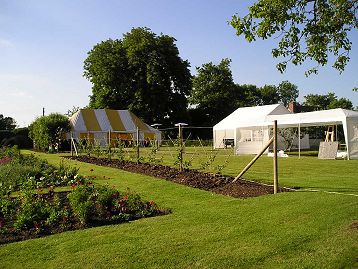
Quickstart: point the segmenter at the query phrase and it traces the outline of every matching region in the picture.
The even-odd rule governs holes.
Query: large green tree
[[[264,105],[275,104],[280,102],[280,96],[278,90],[278,88],[274,85],[265,85],[259,89],[261,102],[260,105]]]
[[[4,117],[1,113],[0,116],[0,130],[3,130],[10,131],[14,130],[16,126],[16,122],[13,118],[9,117]]]
[[[189,100],[190,104],[194,107],[190,109],[191,120],[193,125],[199,125],[212,126],[218,122],[238,108],[242,107],[275,104],[279,102],[287,100],[296,99],[297,87],[287,81],[283,82],[277,87],[273,85],[266,85],[260,88],[255,85],[248,84],[240,85],[234,83],[230,66],[231,59],[222,59],[220,63],[216,65],[211,62],[204,64],[197,68],[197,74],[193,79],[193,88]]]
[[[280,100],[281,103],[287,107],[289,102],[294,101],[298,98],[299,94],[299,92],[298,87],[294,84],[288,81],[282,81],[278,86],[277,88]]]
[[[200,123],[211,126],[217,123],[229,114],[239,106],[238,101],[243,95],[241,90],[237,87],[233,81],[232,73],[230,69],[230,64],[231,60],[223,58],[219,64],[215,64],[211,62],[203,64],[202,66],[196,68],[197,70],[197,74],[193,79],[193,87],[189,99],[190,104],[195,107],[196,112],[191,114],[199,115],[203,118]]]
[[[181,59],[173,37],[166,35],[157,35],[147,28],[134,28],[129,32],[124,34],[122,39],[104,41],[94,46],[84,63],[84,76],[93,84],[89,107],[96,108],[129,109],[147,122],[173,123],[185,120],[187,108],[187,100],[191,87],[191,76],[188,62]]]
[[[277,64],[277,69],[282,72],[285,71],[288,61],[298,66],[307,60],[311,60],[317,63],[317,65],[308,70],[305,74],[317,73],[317,67],[327,65],[330,54],[334,56],[335,60],[333,64],[334,68],[341,72],[343,71],[348,61],[352,43],[349,37],[349,32],[358,27],[357,16],[358,0],[257,0],[249,9],[249,13],[245,16],[234,15],[231,21],[231,25],[237,30],[237,36],[243,35],[247,41],[251,42],[257,39],[279,38],[278,46],[271,51],[274,58],[282,57],[283,61]]]
[[[349,109],[349,110],[353,109],[353,105],[351,101],[345,98],[339,98],[332,92],[328,92],[330,93],[322,95],[318,94],[309,94],[305,96],[304,95],[304,100],[303,104],[306,108],[306,110],[310,110],[314,111],[319,110],[324,110],[338,108]]]

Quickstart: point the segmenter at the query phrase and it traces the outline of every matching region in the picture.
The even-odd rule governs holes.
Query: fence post
[[[137,160],[137,164],[139,161],[140,156],[139,147],[139,129],[140,128],[136,127],[136,148]]]
[[[179,125],[179,138],[180,148],[179,152],[180,156],[180,171],[184,170],[183,169],[183,143],[182,136],[183,138],[183,133],[182,128],[180,123]]]
[[[274,156],[273,160],[274,180],[274,194],[276,194],[278,190],[278,168],[277,151],[277,120],[275,120],[274,123],[274,135],[273,148]]]

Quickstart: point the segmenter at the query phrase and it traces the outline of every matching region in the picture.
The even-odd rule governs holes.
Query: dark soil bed
[[[270,186],[246,180],[238,180],[234,183],[231,182],[235,179],[233,177],[201,172],[194,170],[187,170],[181,171],[178,169],[161,165],[155,165],[147,163],[138,163],[127,161],[121,161],[114,159],[110,160],[105,158],[100,158],[84,156],[76,156],[70,157],[66,156],[66,158],[102,166],[112,167],[131,172],[157,177],[177,183],[213,192],[238,198],[243,198],[254,197],[269,194],[273,194],[273,186]],[[279,188],[278,192],[284,192],[289,191],[289,189],[283,188]]]

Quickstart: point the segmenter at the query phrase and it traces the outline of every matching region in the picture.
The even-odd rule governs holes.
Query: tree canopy
[[[273,37],[279,37],[278,46],[271,51],[274,58],[282,57],[283,61],[277,64],[277,69],[281,72],[285,72],[288,61],[298,66],[307,60],[312,60],[318,64],[307,70],[306,75],[317,72],[318,66],[323,66],[327,64],[329,59],[329,54],[333,55],[335,60],[332,66],[340,72],[344,70],[349,60],[349,53],[351,49],[352,43],[349,37],[349,33],[352,29],[356,29],[358,25],[356,14],[358,6],[358,2],[354,0],[258,0],[249,9],[249,13],[242,18],[238,15],[234,15],[230,23],[236,29],[238,37],[243,35],[247,41],[251,42],[257,39],[265,39]]]
[[[9,117],[4,117],[1,113],[0,116],[0,130],[4,130],[9,131],[14,130],[16,127],[16,122],[13,118]]]
[[[52,113],[47,116],[43,116],[38,118],[30,124],[29,129],[29,135],[31,139],[32,139],[34,143],[36,148],[43,150],[49,149],[50,146],[55,146],[55,144],[60,142],[63,138],[64,134],[70,131],[70,127],[68,118],[62,114],[56,113]]]
[[[193,88],[189,97],[189,103],[194,107],[190,109],[191,120],[193,124],[201,126],[211,126],[215,124],[238,108],[246,106],[255,106],[282,103],[287,106],[290,101],[295,101],[299,94],[297,86],[287,81],[281,82],[278,86],[272,85],[266,85],[262,87],[258,87],[250,84],[239,85],[234,83],[230,66],[231,59],[222,59],[220,63],[216,65],[211,62],[204,64],[197,68],[197,74],[193,79]]]
[[[339,108],[347,109],[351,110],[353,109],[353,105],[351,101],[345,98],[338,98],[333,92],[329,92],[329,93],[324,95],[316,94],[309,94],[305,96],[304,95],[304,99],[303,106],[304,106],[309,110],[323,110]]]
[[[278,86],[277,88],[279,96],[280,101],[283,105],[287,107],[289,102],[294,101],[298,98],[299,94],[299,92],[298,87],[294,84],[293,84],[288,81],[282,81]]]
[[[84,76],[93,84],[89,107],[96,108],[129,109],[147,122],[173,123],[185,120],[187,108],[187,97],[191,88],[191,75],[189,69],[189,62],[181,59],[179,55],[179,51],[175,44],[175,38],[163,34],[157,35],[147,28],[134,28],[129,32],[124,34],[122,39],[104,41],[94,46],[84,63]]]
[[[189,99],[189,103],[196,106],[197,111],[201,111],[202,116],[207,119],[203,121],[208,125],[216,123],[233,111],[235,98],[237,94],[235,83],[233,82],[232,73],[230,69],[230,64],[231,60],[227,59],[222,59],[220,63],[216,65],[211,62],[204,64],[197,68],[197,74],[193,79],[193,87]]]

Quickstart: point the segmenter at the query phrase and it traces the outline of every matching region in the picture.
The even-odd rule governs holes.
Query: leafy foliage
[[[29,132],[30,138],[34,141],[35,147],[36,147],[42,150],[46,150],[50,147],[54,148],[57,143],[58,145],[63,138],[66,132],[70,132],[70,127],[69,122],[67,117],[58,113],[53,113],[49,115],[37,118],[29,127],[30,133]]]
[[[222,59],[220,63],[216,65],[211,62],[202,65],[201,67],[197,67],[197,74],[193,79],[193,88],[189,100],[190,104],[196,106],[197,113],[195,114],[200,115],[200,121],[205,121],[205,124],[209,126],[215,124],[232,112],[232,111],[242,104],[235,102],[243,100],[243,93],[238,89],[233,81],[230,65],[231,60],[227,59]]]
[[[79,168],[67,166],[64,162],[60,163],[59,167],[52,166],[47,161],[39,159],[33,155],[21,155],[19,151],[16,147],[12,148],[4,148],[0,149],[0,195],[9,195],[12,191],[17,191],[24,181],[28,180],[32,180],[37,188],[46,188],[52,186],[64,186],[77,181],[81,179],[77,174]]]
[[[0,130],[6,130],[10,131],[15,129],[16,125],[16,121],[13,118],[9,117],[4,117],[1,113],[0,116]]]
[[[78,168],[69,168],[62,163],[57,167],[50,166],[46,161],[40,161],[33,156],[22,156],[16,148],[0,149],[0,172],[6,165],[10,167],[16,163],[22,164],[26,169],[26,174],[18,166],[15,172],[20,175],[19,180],[14,179],[15,174],[7,173],[5,178],[0,178],[0,234],[41,234],[50,232],[54,228],[56,232],[71,228],[74,223],[80,223],[84,226],[100,223],[116,223],[170,212],[161,209],[152,201],[143,201],[139,195],[129,192],[121,193],[114,189],[104,186],[96,187],[85,178],[77,175]],[[69,193],[54,193],[54,187],[71,184],[73,191]],[[16,188],[7,188],[4,179],[21,188],[16,195],[10,195]],[[5,186],[7,191],[2,191]],[[37,167],[40,163],[41,168]]]
[[[185,118],[187,103],[186,95],[188,95],[191,88],[191,78],[188,62],[181,59],[173,37],[162,34],[158,36],[147,28],[133,28],[130,32],[125,34],[122,39],[104,41],[94,46],[84,63],[84,75],[93,85],[90,100],[90,107],[95,108],[128,109],[135,113],[148,122],[162,122],[167,121],[174,123]]]
[[[264,86],[260,88],[260,91],[261,101],[260,105],[266,105],[278,103],[280,102],[280,95],[278,89],[275,85],[264,85]]]
[[[333,92],[329,92],[329,93],[324,95],[316,94],[311,94],[304,96],[304,100],[303,104],[308,110],[312,110],[314,111],[318,110],[322,110],[338,108],[349,109],[349,110],[353,109],[353,105],[351,101],[345,98],[338,98]]]
[[[263,39],[274,37],[277,35],[281,38],[277,47],[272,50],[273,58],[282,57],[285,59],[277,65],[277,69],[281,72],[285,71],[288,61],[298,66],[307,60],[312,60],[317,62],[318,66],[322,66],[328,63],[329,54],[333,54],[335,58],[333,67],[342,73],[349,60],[349,54],[352,43],[349,38],[348,34],[352,29],[356,29],[358,24],[356,16],[358,5],[357,0],[259,0],[249,8],[249,13],[241,19],[238,15],[232,17],[231,24],[237,31],[238,36],[243,35],[247,41],[252,42],[258,38]],[[313,67],[306,72],[306,76],[312,73],[317,73],[317,67]]]
[[[279,96],[280,96],[280,101],[283,105],[287,107],[288,103],[292,101],[296,101],[299,95],[299,92],[297,86],[293,84],[288,81],[282,81],[278,86],[277,88]]]
[[[65,114],[66,116],[70,117],[76,113],[77,112],[81,110],[81,108],[77,106],[73,106],[70,110],[69,108]]]
[[[159,213],[159,209],[154,202],[144,202],[138,194],[128,192],[123,194],[116,190],[105,186],[94,187],[93,185],[84,184],[76,187],[68,196],[71,207],[75,215],[80,221],[83,224],[87,224],[101,220],[114,221],[126,221],[132,219],[148,216],[152,216]]]

